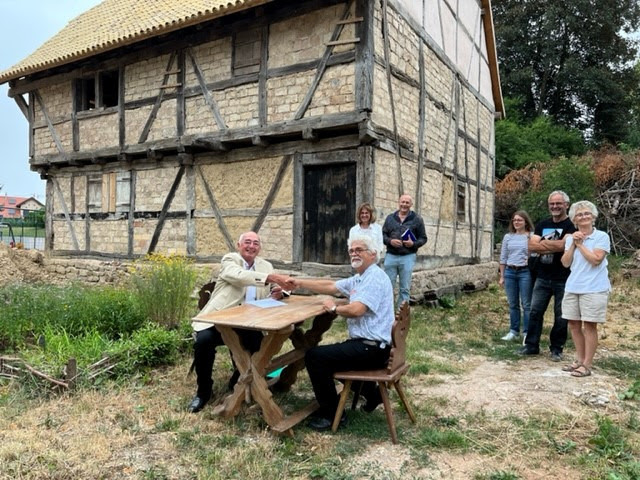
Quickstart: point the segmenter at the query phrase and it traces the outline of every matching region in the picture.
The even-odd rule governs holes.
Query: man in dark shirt
[[[534,234],[528,244],[530,255],[537,260],[533,273],[536,277],[532,295],[530,316],[528,330],[523,347],[517,352],[522,355],[538,355],[544,315],[552,296],[554,300],[554,324],[551,330],[549,347],[552,361],[561,361],[563,348],[567,338],[567,320],[562,318],[561,307],[565,286],[570,270],[562,265],[561,260],[565,245],[564,236],[575,232],[576,228],[568,216],[569,198],[567,194],[561,191],[553,191],[548,198],[548,205],[551,217],[541,221],[536,225]]]
[[[397,211],[387,216],[382,229],[383,235],[383,241],[387,248],[384,263],[384,269],[394,287],[396,282],[396,277],[399,277],[399,292],[397,305],[401,305],[403,301],[409,302],[412,272],[417,256],[417,250],[427,242],[427,238],[424,223],[421,217],[411,210],[413,203],[411,196],[403,193],[398,200],[399,207]]]

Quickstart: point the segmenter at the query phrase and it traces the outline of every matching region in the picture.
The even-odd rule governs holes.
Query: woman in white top
[[[358,207],[356,217],[358,223],[350,229],[349,236],[350,241],[359,236],[366,236],[372,239],[378,252],[379,258],[383,251],[383,242],[382,227],[378,224],[375,223],[376,218],[374,208],[368,203],[363,203]]]
[[[522,210],[518,210],[512,215],[509,225],[509,232],[503,237],[499,266],[500,275],[499,285],[505,289],[509,306],[510,318],[510,331],[501,339],[507,341],[518,339],[520,334],[520,325],[522,317],[523,337],[527,334],[530,313],[533,284],[528,264],[528,241],[534,228],[533,224],[528,214]]]
[[[568,320],[568,325],[576,350],[576,357],[573,363],[564,367],[563,370],[570,372],[573,377],[585,377],[590,375],[593,361],[598,342],[597,325],[605,322],[608,298],[611,287],[608,275],[606,255],[610,252],[610,240],[607,233],[597,230],[594,226],[598,213],[596,206],[588,201],[579,201],[572,205],[568,214],[578,230],[572,234],[566,236],[564,253],[561,259],[563,266],[570,267],[571,271],[566,283],[562,306],[562,317]]]

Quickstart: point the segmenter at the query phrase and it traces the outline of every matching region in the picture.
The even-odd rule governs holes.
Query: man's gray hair
[[[570,199],[569,197],[564,191],[556,190],[549,194],[548,199],[548,200],[553,196],[557,195],[561,195],[566,203],[570,203]]]
[[[238,244],[240,244],[243,242],[244,236],[248,233],[256,233],[251,231],[250,231],[248,232],[244,232],[240,235],[238,240]],[[257,237],[261,244],[261,239],[259,235],[256,232]]]
[[[593,203],[585,200],[576,202],[570,207],[568,215],[571,220],[575,225],[574,219],[575,215],[578,210],[585,210],[585,209],[590,211],[592,215],[593,224],[598,216],[598,212],[597,208]]]
[[[374,240],[370,236],[360,235],[348,239],[348,248],[350,248],[354,242],[358,242],[363,243],[368,250],[375,253],[376,257],[376,264],[379,260],[380,256],[380,252],[379,252]]]

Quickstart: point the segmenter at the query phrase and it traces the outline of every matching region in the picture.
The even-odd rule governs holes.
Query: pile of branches
[[[89,366],[83,371],[78,370],[75,359],[71,358],[64,367],[62,373],[61,378],[57,378],[40,371],[28,364],[23,359],[16,357],[0,356],[0,378],[19,380],[30,380],[38,384],[43,384],[56,390],[69,390],[74,388],[80,379],[87,381],[93,381],[99,376],[110,373],[117,363],[113,358],[106,356],[97,362]]]
[[[599,194],[597,201],[601,214],[601,219],[605,224],[605,228],[610,236],[612,253],[619,255],[631,255],[637,250],[640,243],[640,167],[628,171],[618,178],[613,185]]]

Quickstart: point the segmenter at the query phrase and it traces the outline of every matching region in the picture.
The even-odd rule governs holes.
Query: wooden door
[[[310,165],[304,167],[304,213],[303,224],[304,236],[303,261],[314,262],[326,264],[348,264],[347,243],[349,230],[355,223],[354,217],[356,197],[356,163],[349,164]]]

